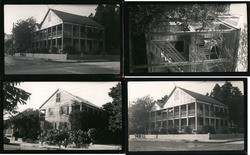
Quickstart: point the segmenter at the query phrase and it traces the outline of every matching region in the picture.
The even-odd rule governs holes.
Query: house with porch
[[[146,39],[147,65],[135,66],[134,69],[147,68],[149,73],[184,72],[234,72],[237,64],[238,51],[241,27],[239,26],[242,22],[242,16],[229,15],[222,15],[217,18],[216,19],[210,16],[207,17],[207,24],[199,23],[192,23],[188,25],[184,25],[182,22],[167,21],[159,19],[159,24],[152,23],[150,30],[146,33],[145,37]]]
[[[228,116],[229,112],[229,107],[220,102],[210,97],[194,92],[188,90],[180,87],[175,87],[169,96],[168,100],[163,104],[155,103],[151,110],[149,114],[149,127],[151,131],[154,130],[160,131],[159,130],[168,132],[168,129],[175,128],[181,133],[183,133],[186,126],[188,126],[194,131],[201,131],[204,125],[213,126],[216,132],[224,131],[229,129],[229,118]]]
[[[104,118],[106,118],[107,114],[104,110],[92,103],[80,97],[74,95],[68,92],[61,89],[57,89],[39,108],[40,114],[39,119],[40,117],[40,124],[41,130],[50,129],[71,129],[71,125],[69,119],[69,115],[73,112],[82,112],[80,111],[91,113],[96,116],[97,116],[104,119],[102,120],[105,121]],[[101,127],[99,128],[105,128],[105,126]]]
[[[53,9],[49,9],[46,14],[41,23],[35,26],[35,31],[32,36],[32,48],[47,48],[51,50],[56,47],[58,51],[62,51],[64,47],[71,46],[75,47],[77,51],[82,52],[96,53],[97,52],[103,52],[105,48],[105,27],[88,17],[84,16],[77,15],[61,11]]]

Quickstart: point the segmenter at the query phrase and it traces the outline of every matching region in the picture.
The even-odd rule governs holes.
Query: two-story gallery
[[[202,95],[198,93],[187,90],[179,87],[175,87],[169,96],[168,100],[164,104],[156,103],[153,107],[150,113],[149,121],[150,125],[150,130],[160,130],[166,131],[170,128],[176,128],[179,132],[183,132],[185,127],[188,126],[194,131],[199,131],[205,125],[213,126],[216,132],[219,132],[223,130],[228,130],[229,124],[228,114],[229,112],[228,107],[222,103],[208,96]]]
[[[71,46],[75,47],[78,51],[83,52],[90,52],[94,53],[100,51],[104,51],[105,47],[104,41],[105,39],[105,27],[88,17],[84,16],[77,15],[56,10],[52,9],[49,9],[41,23],[42,24],[36,25],[36,29],[33,34],[32,41],[32,48],[47,48],[49,49],[56,48],[60,51],[62,51],[64,47]]]

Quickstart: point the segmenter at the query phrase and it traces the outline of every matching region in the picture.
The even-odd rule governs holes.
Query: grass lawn
[[[223,151],[230,150],[234,150],[243,151],[244,149],[244,142],[242,141],[238,142],[220,143],[201,143],[197,142],[179,141],[142,141],[130,140],[129,143],[129,151],[202,151],[200,150],[209,151],[214,151],[225,150]]]

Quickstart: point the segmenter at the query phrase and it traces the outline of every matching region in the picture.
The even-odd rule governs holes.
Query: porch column
[[[203,102],[203,126],[205,123],[205,104]]]
[[[48,33],[49,28],[47,28],[46,35],[46,49],[48,46],[48,36],[49,38]]]
[[[157,114],[155,110],[154,122],[155,126],[154,124],[154,129],[156,129],[156,123],[157,125],[156,120],[156,114]]]
[[[86,32],[85,39],[85,53],[87,50],[87,37],[88,39],[87,32],[87,27],[85,27],[85,34]]]
[[[173,106],[173,127],[175,127],[175,123],[174,119],[175,113],[175,108]]]
[[[195,126],[196,132],[198,129],[198,123],[197,110],[197,102],[195,100]]]
[[[162,120],[163,122],[162,117],[162,109],[161,112],[161,129],[163,127],[162,122],[163,124]]]
[[[51,26],[51,37],[50,43],[51,41],[50,48],[51,49],[52,49],[52,45],[53,41],[52,43],[53,38],[52,40],[53,36],[53,31],[52,30],[53,30]]]
[[[71,25],[71,46],[73,46],[73,35],[74,37],[73,30],[73,25]]]
[[[80,104],[80,111],[82,111],[82,104]]]
[[[211,109],[210,108],[211,108],[209,104],[209,125],[210,127],[211,125]]]
[[[103,38],[102,36],[103,40],[102,38],[103,42],[103,52],[105,52],[105,29],[103,29]]]
[[[169,116],[168,113],[168,109],[166,109],[167,111],[167,117],[166,121],[167,119],[166,127],[166,131],[167,131],[168,127],[168,119],[169,121],[168,116]],[[167,132],[166,132],[166,133],[167,133]]]
[[[80,42],[81,44],[80,40],[81,30],[80,24],[78,30],[79,31],[78,40],[78,47],[80,53],[81,51],[81,47]]]
[[[186,120],[187,118],[186,124],[187,122],[187,126],[189,126],[189,122],[188,111],[188,103],[186,106],[186,118],[187,116]]]
[[[64,45],[64,24],[62,22],[62,32],[61,45],[63,47],[61,47],[63,51]]]
[[[58,33],[58,28],[56,24],[56,49],[58,46],[58,39],[57,41]]]
[[[181,105],[179,105],[179,130],[181,130]]]
[[[69,106],[69,115],[72,111],[72,106]]]
[[[151,123],[151,112],[149,112],[149,125],[148,123],[149,130],[147,131],[151,130],[150,121]],[[149,133],[148,132],[148,134],[149,134]]]

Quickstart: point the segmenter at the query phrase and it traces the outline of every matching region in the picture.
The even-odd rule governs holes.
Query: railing
[[[195,114],[195,109],[191,109],[193,110],[188,110],[188,116],[194,116]]]
[[[62,49],[62,45],[58,45],[57,47],[58,49]]]
[[[179,112],[175,112],[174,114],[174,118],[179,118]]]
[[[161,116],[156,116],[156,120],[161,120]]]
[[[199,116],[203,116],[203,110],[197,110],[197,115]]]
[[[169,119],[173,118],[173,113],[168,113],[168,117]]]
[[[187,116],[186,109],[185,111],[181,111],[181,116],[183,117]]]
[[[55,37],[56,36],[56,32],[52,32],[53,37]]]
[[[88,38],[97,39],[102,39],[103,37],[103,35],[98,33],[96,33],[90,32],[86,34]]]
[[[154,121],[155,119],[154,115],[153,117],[150,117],[149,119],[150,121]]]
[[[205,116],[209,116],[209,111],[205,111]]]

